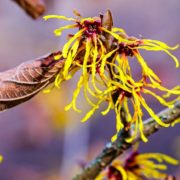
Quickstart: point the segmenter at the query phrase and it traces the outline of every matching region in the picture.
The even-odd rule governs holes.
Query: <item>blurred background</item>
[[[79,122],[84,115],[72,111],[64,112],[64,106],[71,102],[72,92],[75,87],[75,81],[73,81],[63,83],[60,89],[55,89],[48,94],[41,93],[31,100],[27,102],[0,114],[0,152],[4,157],[4,161],[0,166],[0,180],[49,180],[70,179],[80,170],[82,165],[94,158],[115,132],[115,117],[113,111],[104,117],[100,115],[99,111],[88,121],[84,123]],[[85,17],[96,16],[100,13],[104,13],[106,9],[110,9],[113,15],[114,25],[125,29],[129,35],[161,40],[171,45],[180,44],[180,0],[175,0],[171,1],[165,0],[148,1],[140,0],[76,0],[72,1],[68,0],[46,0],[47,8],[46,14],[60,14],[69,17],[73,16],[72,9],[76,9]],[[44,22],[41,17],[37,20],[33,20],[25,14],[23,10],[12,1],[0,0],[0,72],[9,69],[21,63],[41,56],[48,53],[61,49],[66,40],[66,33],[61,37],[55,37],[53,33],[54,29],[65,24],[67,22],[55,20]],[[149,138],[149,142],[140,144],[140,152],[158,152],[165,153],[174,157],[180,160],[180,137],[179,124],[175,127],[161,130]],[[165,86],[171,88],[179,83],[180,74],[180,70],[175,69],[175,65],[165,53],[147,53],[146,56],[148,63],[161,78]],[[163,109],[153,98],[147,99],[151,107],[157,112]],[[177,174],[180,172],[180,167],[170,167],[168,173]],[[85,100],[80,99],[84,114],[90,108],[85,106]],[[180,48],[173,53],[180,59]],[[148,118],[147,113],[144,113],[144,119]],[[140,73],[134,68],[137,74]]]

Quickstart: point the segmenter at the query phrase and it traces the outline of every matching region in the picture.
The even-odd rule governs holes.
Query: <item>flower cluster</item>
[[[168,163],[172,165],[178,165],[179,163],[178,161],[171,157],[164,154],[158,153],[143,153],[141,154],[136,151],[134,151],[123,160],[123,162],[119,160],[115,160],[108,168],[108,169],[102,172],[96,179],[97,180],[137,180],[152,179],[156,179],[160,180],[160,179],[164,180],[169,176],[165,173],[161,171],[163,171],[167,169],[167,165],[163,163]]]
[[[178,60],[170,51],[178,48],[178,45],[174,47],[171,47],[161,41],[148,39],[141,39],[127,35],[124,29],[113,27],[112,18],[110,11],[107,11],[105,15],[101,15],[98,17],[84,18],[77,12],[75,12],[77,18],[68,18],[64,16],[56,15],[48,15],[43,18],[46,20],[53,18],[61,19],[73,22],[72,24],[61,27],[55,30],[54,32],[56,36],[60,36],[63,30],[73,28],[77,28],[77,33],[69,35],[69,39],[62,49],[62,55],[66,60],[64,66],[55,80],[55,84],[58,88],[61,82],[72,78],[74,74],[79,70],[81,74],[76,87],[74,91],[72,101],[65,109],[67,110],[71,108],[78,112],[81,112],[76,103],[81,90],[83,90],[85,98],[92,108],[81,121],[84,122],[90,118],[103,102],[107,102],[108,106],[101,114],[106,115],[112,108],[116,114],[116,127],[117,133],[113,136],[112,141],[116,140],[118,132],[123,128],[129,129],[133,125],[135,126],[134,134],[126,141],[132,141],[139,130],[142,139],[146,142],[147,140],[143,133],[143,114],[142,107],[147,110],[147,111],[154,120],[162,126],[166,127],[170,126],[160,119],[149,106],[143,95],[146,94],[150,95],[159,101],[163,105],[169,107],[173,107],[173,101],[167,102],[166,99],[153,92],[155,88],[161,92],[168,93],[171,95],[180,95],[180,90],[176,89],[170,90],[163,86],[160,78],[156,74],[148,65],[140,53],[141,50],[150,51],[162,51],[169,55],[174,60],[176,67],[180,67]],[[142,74],[140,79],[138,80],[133,76],[131,71],[132,69],[129,62],[137,60],[141,68]],[[123,107],[127,113],[127,121],[126,126],[122,121],[120,112]],[[133,107],[133,112],[129,109],[130,105]],[[96,99],[95,103],[91,99]],[[58,56],[54,58],[58,60]]]

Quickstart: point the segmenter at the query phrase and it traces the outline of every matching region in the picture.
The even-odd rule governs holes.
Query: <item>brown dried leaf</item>
[[[12,0],[14,1],[25,10],[27,14],[29,14],[32,18],[36,19],[40,16],[45,12],[45,5],[43,1],[41,0]]]
[[[56,76],[62,67],[64,63],[64,60],[62,59],[58,61],[54,61],[54,55],[60,54],[60,52],[55,53],[49,55],[49,56],[35,60],[26,62],[21,64],[17,67],[13,69],[0,73],[0,111],[10,108],[26,101],[27,101],[52,82],[53,82]]]

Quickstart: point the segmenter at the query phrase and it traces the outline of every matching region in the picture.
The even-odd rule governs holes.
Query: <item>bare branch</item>
[[[90,180],[95,179],[100,172],[106,167],[116,158],[124,152],[134,144],[140,141],[141,141],[140,134],[138,134],[135,140],[130,144],[126,142],[124,137],[127,135],[123,129],[119,134],[119,138],[113,143],[109,142],[99,155],[89,164],[83,169],[81,173],[74,177],[74,180]],[[166,109],[158,114],[158,115],[161,119],[163,121],[166,123],[171,123],[175,121],[176,119],[180,117],[180,102],[179,102],[177,103],[176,103],[174,108],[170,109]],[[162,128],[162,127],[158,124],[151,118],[150,118],[144,122],[144,134],[145,136],[149,136],[157,131]]]
[[[12,0],[14,1],[22,7],[22,9],[24,9],[28,15],[29,15],[34,19],[36,19],[44,13],[46,8],[45,9],[45,5],[43,1],[44,0]]]
[[[13,107],[30,99],[31,98],[48,85],[53,81],[60,70],[64,63],[64,60],[62,59],[58,61],[54,61],[54,55],[58,55],[62,52],[56,52],[58,53],[53,53],[45,57],[43,57],[39,59],[26,62],[21,64],[17,67],[13,69],[0,73],[0,111]]]

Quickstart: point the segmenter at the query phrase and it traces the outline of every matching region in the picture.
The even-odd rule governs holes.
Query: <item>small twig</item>
[[[141,141],[140,134],[138,134],[136,138],[131,144],[126,142],[124,136],[126,136],[126,134],[124,130],[123,129],[120,133],[119,137],[116,141],[112,143],[110,142],[107,144],[99,155],[83,169],[81,173],[74,177],[74,180],[94,180],[101,171],[106,167],[116,158],[124,152],[134,144],[140,141]],[[161,119],[163,121],[166,123],[171,123],[175,121],[176,119],[180,117],[180,102],[179,102],[177,103],[176,103],[174,108],[170,109],[166,109],[158,114],[158,115]],[[158,123],[151,118],[150,118],[144,122],[144,134],[145,136],[149,136],[157,131],[161,128],[162,128]]]
[[[28,15],[29,15],[34,19],[36,19],[44,13],[46,8],[45,7],[45,2],[44,4],[43,0],[12,0],[14,1],[22,7],[22,9],[24,9]]]

